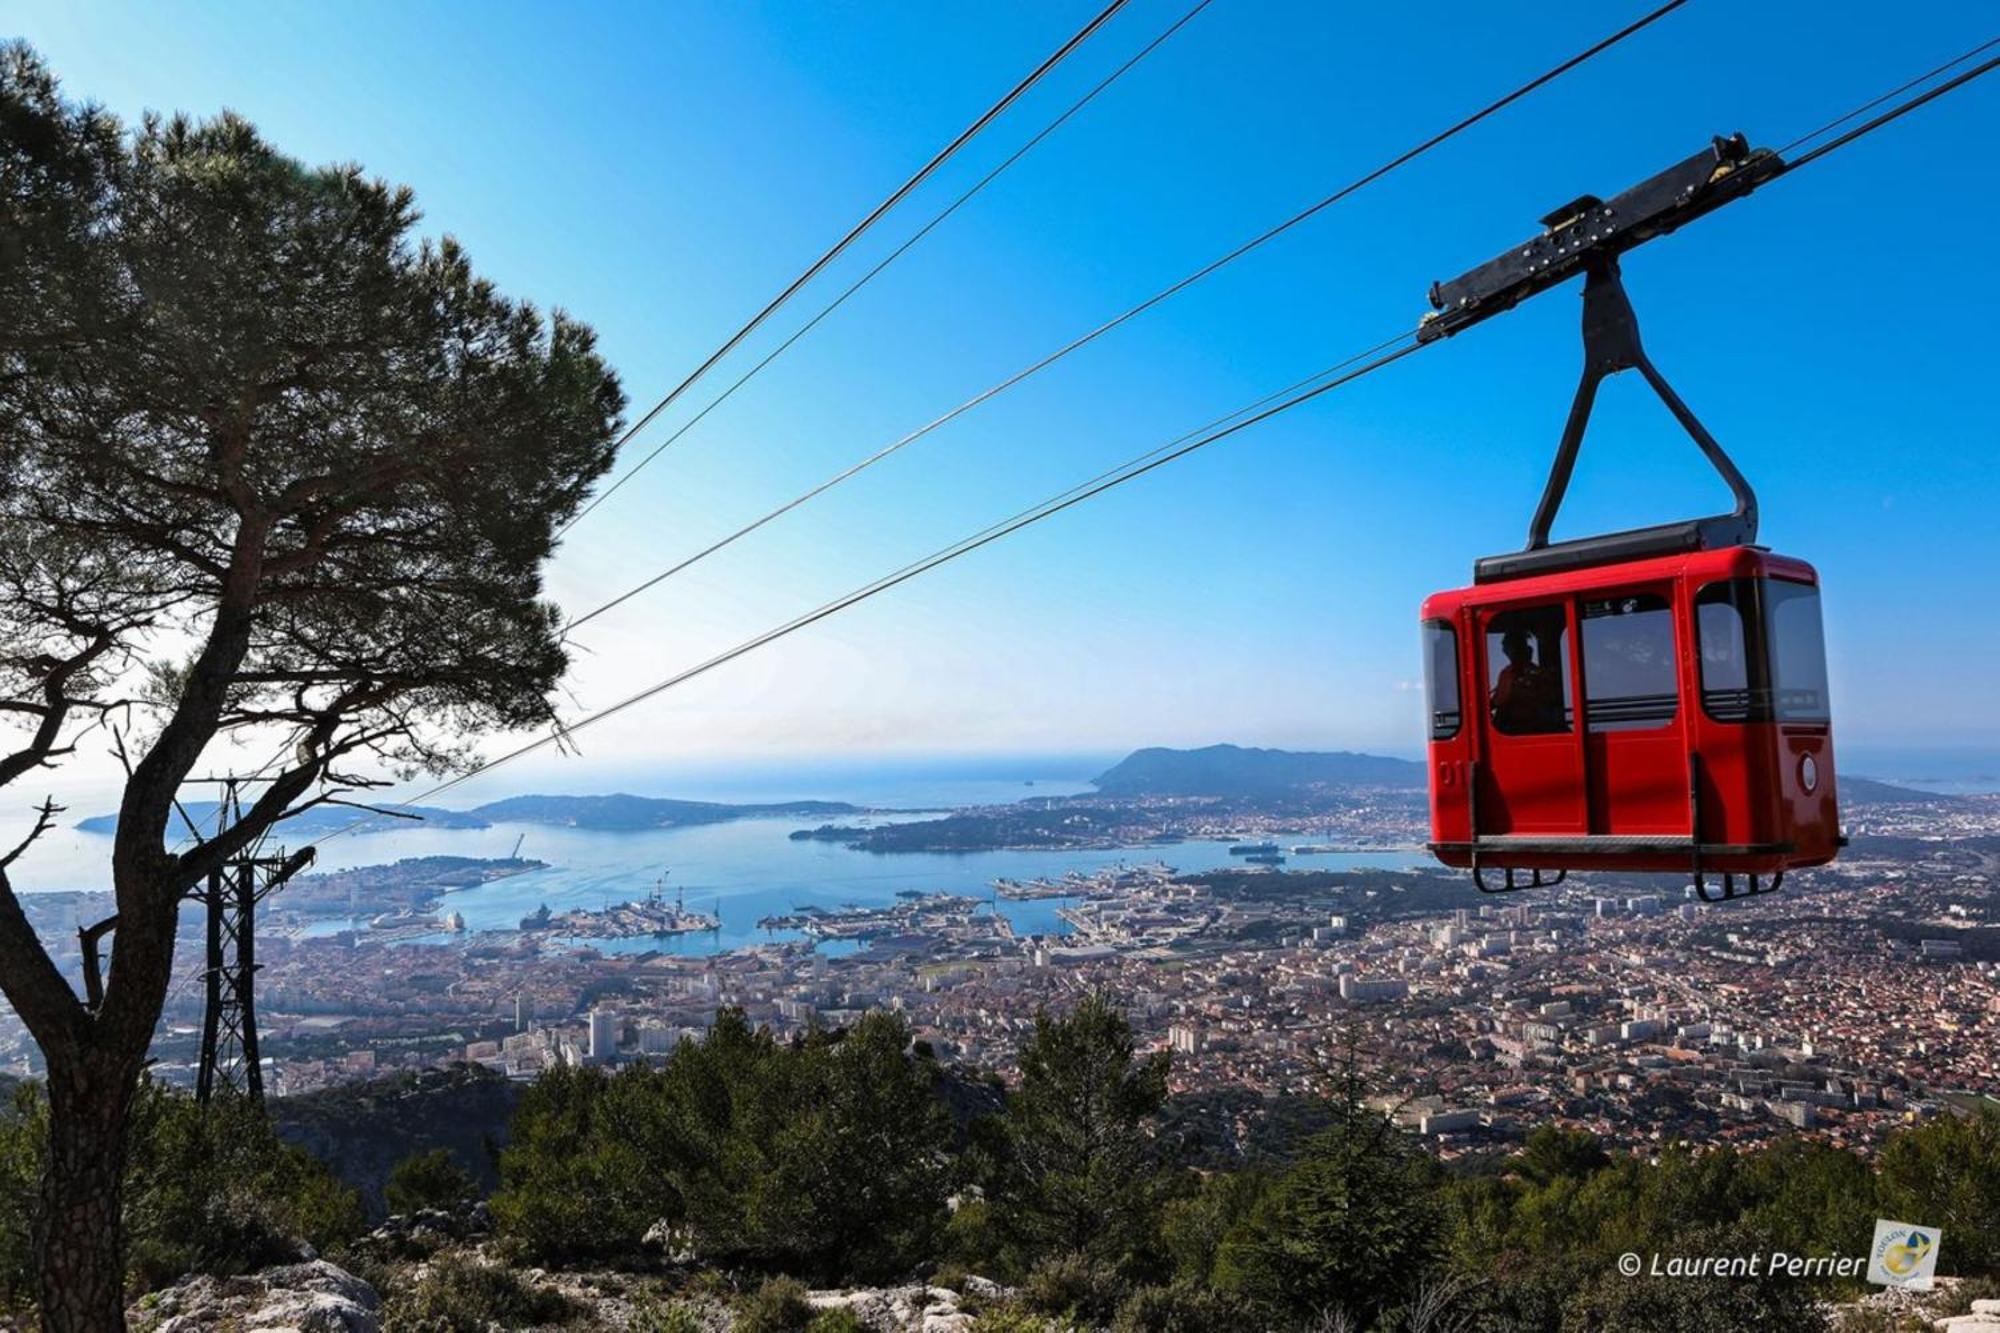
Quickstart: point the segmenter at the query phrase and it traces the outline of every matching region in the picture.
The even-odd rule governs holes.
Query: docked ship
[[[1239,843],[1228,847],[1229,854],[1254,858],[1258,856],[1279,854],[1280,849],[1277,843],[1269,841]]]

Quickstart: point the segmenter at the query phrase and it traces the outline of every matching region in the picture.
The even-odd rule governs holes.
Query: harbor
[[[646,897],[595,910],[579,907],[555,914],[545,902],[519,922],[519,929],[526,934],[548,932],[574,939],[608,939],[657,938],[716,931],[720,928],[719,916],[688,910],[680,894],[670,902],[658,886]]]

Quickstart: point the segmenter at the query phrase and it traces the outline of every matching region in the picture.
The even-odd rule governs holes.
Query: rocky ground
[[[142,1333],[287,1333],[396,1333],[398,1326],[432,1326],[431,1318],[448,1310],[454,1316],[497,1314],[492,1328],[558,1327],[572,1331],[730,1333],[738,1324],[732,1293],[718,1283],[673,1270],[645,1274],[589,1270],[559,1271],[508,1264],[492,1238],[485,1206],[479,1203],[457,1211],[432,1210],[391,1218],[341,1257],[347,1268],[316,1256],[242,1277],[194,1277],[144,1298],[129,1311],[131,1326]],[[999,1285],[972,1276],[962,1281],[963,1291],[924,1285],[804,1292],[812,1311],[847,1310],[871,1333],[972,1333],[974,1316],[965,1306],[1004,1297]],[[475,1312],[451,1307],[460,1299],[501,1302],[512,1309]]]
[[[245,1330],[297,1330],[301,1333],[380,1333],[382,1300],[373,1286],[330,1262],[316,1260],[267,1270],[254,1275],[228,1278],[198,1277],[148,1297],[129,1313],[131,1326],[151,1333],[190,1333],[227,1328]]]
[[[1930,1293],[1889,1287],[1854,1302],[1828,1310],[1833,1333],[2000,1333],[2000,1299],[1966,1299],[1958,1278],[1940,1277]]]
[[[1937,1326],[1948,1333],[2000,1333],[2000,1300],[1976,1300],[1971,1303],[1971,1312],[1965,1315],[1946,1319]]]
[[[143,1299],[130,1312],[131,1326],[142,1333],[284,1333],[398,1333],[398,1329],[444,1327],[443,1315],[458,1327],[561,1328],[579,1333],[735,1333],[744,1296],[714,1277],[664,1265],[655,1272],[556,1270],[510,1265],[493,1237],[484,1204],[453,1211],[428,1211],[392,1218],[335,1262],[306,1253],[300,1261],[240,1277],[195,1277]],[[813,1312],[846,1311],[870,1333],[977,1333],[979,1309],[1004,1302],[1010,1293],[982,1277],[959,1278],[956,1289],[922,1284],[800,1293]],[[1962,1290],[1955,1279],[1941,1278],[1933,1293],[1887,1290],[1826,1310],[1833,1333],[2000,1333],[2000,1299],[1973,1298],[1984,1284]]]
[[[209,1333],[215,1329],[253,1333],[394,1333],[396,1321],[374,1286],[330,1262],[319,1260],[232,1278],[198,1277],[147,1298],[130,1312],[131,1326],[142,1333]],[[737,1323],[728,1305],[713,1297],[683,1296],[666,1300],[616,1274],[563,1273],[528,1268],[514,1273],[527,1286],[564,1295],[574,1312],[559,1325],[566,1330],[632,1331],[659,1327],[663,1309],[679,1309],[701,1333],[728,1333]],[[810,1292],[806,1300],[816,1310],[847,1309],[872,1333],[972,1333],[973,1316],[960,1308],[961,1294],[944,1288],[913,1285],[904,1287]],[[425,1265],[418,1264],[405,1275],[412,1283],[423,1281]]]

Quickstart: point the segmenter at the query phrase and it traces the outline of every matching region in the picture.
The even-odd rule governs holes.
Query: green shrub
[[[994,1218],[993,1205],[982,1199],[968,1199],[952,1212],[943,1232],[941,1248],[955,1263],[973,1271],[988,1273],[1005,1271],[1006,1240]]]
[[[993,1305],[976,1316],[971,1325],[971,1333],[1072,1333],[1074,1325],[1064,1322],[1055,1322],[1044,1316],[1030,1311],[1018,1303],[1007,1302]]]
[[[1971,1278],[1954,1285],[1949,1291],[1934,1298],[1928,1313],[1934,1318],[1954,1317],[1971,1313],[1973,1301],[2000,1299],[2000,1275]]]
[[[279,1140],[263,1112],[245,1101],[224,1097],[203,1108],[189,1096],[149,1083],[142,1085],[133,1108],[124,1203],[129,1269],[136,1287],[145,1290],[176,1281],[191,1271],[229,1276],[296,1259],[301,1239],[323,1251],[360,1235],[366,1222],[359,1196],[303,1150]]]
[[[634,1064],[612,1076],[595,1069],[552,1069],[526,1093],[515,1115],[492,1211],[502,1233],[518,1239],[536,1259],[619,1258],[638,1249],[647,1230],[662,1222],[675,1236],[674,1246],[706,1265],[737,1271],[794,1273],[830,1283],[890,1280],[934,1260],[951,1190],[952,1122],[937,1092],[940,1070],[911,1052],[908,1026],[894,1014],[870,1014],[842,1033],[815,1032],[797,1043],[780,1044],[735,1010],[724,1009],[703,1041],[682,1043],[660,1068]]]
[[[440,1148],[406,1157],[393,1168],[385,1189],[386,1203],[393,1214],[405,1214],[430,1209],[452,1209],[478,1196],[478,1186],[471,1174],[458,1164],[449,1149]]]
[[[1113,1333],[1228,1333],[1232,1330],[1247,1330],[1254,1326],[1245,1307],[1211,1288],[1181,1283],[1168,1286],[1149,1286],[1136,1289],[1120,1308],[1111,1325]]]
[[[1035,1265],[1020,1288],[1019,1297],[1025,1307],[1039,1314],[1101,1323],[1107,1321],[1122,1303],[1126,1292],[1116,1273],[1078,1253],[1052,1256]]]
[[[833,1308],[818,1312],[807,1326],[806,1333],[870,1333],[868,1326],[849,1308]]]
[[[492,1324],[507,1328],[566,1323],[577,1313],[573,1303],[559,1292],[529,1286],[510,1270],[453,1256],[433,1262],[415,1284],[389,1301],[384,1324],[400,1333],[486,1333]]]
[[[1889,1136],[1879,1157],[1881,1216],[1918,1219],[1942,1232],[1947,1239],[1939,1249],[1939,1271],[1961,1276],[2000,1276],[2000,1227],[1993,1224],[2000,1215],[2000,1111],[1989,1105],[1966,1115],[1947,1113]]]
[[[1091,994],[1064,1016],[1037,1013],[1034,1031],[1019,1051],[1020,1082],[1008,1098],[1001,1120],[1003,1164],[993,1190],[993,1219],[1013,1256],[1014,1271],[1047,1257],[1078,1253],[1107,1270],[1142,1267],[1173,1177],[1162,1169],[1160,1146],[1154,1131],[1167,1098],[1169,1058],[1165,1053],[1140,1056],[1128,1019],[1108,995]]]
[[[11,1315],[27,1326],[37,1283],[32,1225],[38,1207],[41,1166],[45,1150],[46,1115],[38,1084],[23,1084],[14,1090],[10,1104],[0,1106],[0,1326],[6,1326]]]
[[[814,1320],[814,1312],[806,1298],[807,1290],[802,1283],[787,1277],[775,1277],[767,1280],[738,1304],[734,1333],[803,1333]]]
[[[1447,1237],[1437,1169],[1412,1138],[1352,1094],[1336,1111],[1336,1123],[1307,1142],[1298,1159],[1232,1225],[1212,1258],[1217,1286],[1254,1304],[1275,1321],[1307,1319],[1328,1308],[1345,1307],[1367,1328],[1393,1306],[1443,1249]]]
[[[654,1077],[651,1071],[636,1066],[614,1078],[598,1068],[557,1066],[526,1090],[511,1121],[511,1141],[501,1158],[501,1187],[491,1201],[496,1226],[535,1260],[617,1256],[637,1248],[648,1227],[666,1213],[669,1203],[657,1167],[618,1126],[627,1119],[618,1106]]]
[[[705,1333],[705,1324],[696,1308],[687,1303],[676,1301],[665,1303],[647,1302],[638,1306],[628,1327],[628,1333]]]

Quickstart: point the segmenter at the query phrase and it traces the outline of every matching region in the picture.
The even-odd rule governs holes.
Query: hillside
[[[814,817],[860,813],[860,807],[841,802],[801,801],[772,804],[734,804],[640,797],[625,793],[599,796],[520,795],[479,806],[469,813],[485,821],[528,823],[604,831],[629,831],[683,827],[759,817]]]
[[[1857,775],[1842,774],[1837,778],[1840,801],[1868,804],[1948,803],[1962,802],[1963,798],[1945,794],[1927,792]]]
[[[642,797],[626,794],[583,796],[525,794],[492,802],[466,812],[419,806],[396,808],[433,828],[482,829],[501,822],[527,823],[601,831],[630,831],[686,827],[760,817],[825,817],[862,813],[862,808],[847,803],[811,800],[765,804],[734,804]],[[355,831],[374,832],[415,826],[415,819],[371,815],[348,807],[317,807],[280,825],[283,836],[318,837],[356,825]],[[83,831],[108,834],[116,831],[116,814],[87,817],[75,826]],[[199,828],[213,824],[217,807],[214,802],[189,802],[188,815]]]
[[[488,821],[471,813],[424,806],[394,807],[397,815],[376,815],[348,806],[318,806],[279,824],[278,838],[315,838],[354,826],[356,832],[373,832],[416,826],[417,819],[433,828],[472,829],[488,828]],[[187,815],[197,828],[207,830],[214,826],[218,804],[213,801],[191,801],[184,803]],[[114,813],[86,817],[75,826],[81,831],[106,834],[115,833],[119,817]]]
[[[1316,787],[1376,787],[1415,788],[1423,786],[1426,773],[1421,763],[1353,752],[1298,752],[1221,744],[1189,751],[1157,747],[1138,750],[1093,781],[1101,795],[1123,797],[1172,796],[1258,797],[1285,794]]]
[[[414,1075],[405,1074],[274,1100],[269,1104],[278,1135],[326,1163],[343,1182],[359,1190],[373,1215],[385,1212],[383,1190],[395,1165],[408,1156],[443,1147],[489,1191],[498,1182],[495,1154],[504,1144],[520,1088],[499,1074],[473,1064]]]

